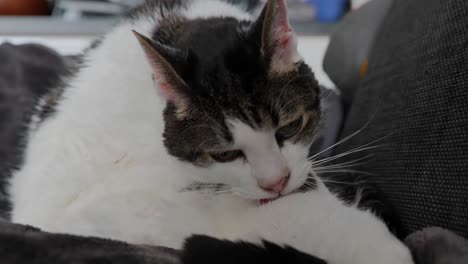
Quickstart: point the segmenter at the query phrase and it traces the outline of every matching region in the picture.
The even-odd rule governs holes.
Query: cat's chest
[[[175,221],[177,219],[184,219],[190,222],[193,229],[188,232],[193,233],[211,234],[214,236],[228,237],[233,233],[237,233],[242,232],[243,220],[245,212],[251,210],[257,205],[253,202],[244,200],[238,197],[226,195],[221,195],[198,193],[186,193],[180,192],[171,197],[172,201],[170,204],[166,204],[158,209],[167,212],[157,215],[160,217],[165,217],[165,226],[174,225],[173,229],[180,229],[180,224]]]
[[[191,234],[203,234],[223,238],[231,238],[233,234],[242,233],[243,219],[242,215],[255,205],[251,203],[234,196],[208,194],[196,192],[185,192],[163,183],[135,186],[128,188],[122,188],[124,182],[112,181],[95,187],[91,190],[75,198],[62,214],[63,221],[59,221],[48,229],[52,231],[74,233],[82,235],[94,235],[128,241],[136,243],[155,244],[169,246],[177,248],[181,246],[185,238]],[[109,190],[114,190],[113,185],[120,186],[121,190],[109,192]]]

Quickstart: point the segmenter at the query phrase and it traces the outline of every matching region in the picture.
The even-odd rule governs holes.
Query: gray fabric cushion
[[[405,242],[411,250],[416,263],[427,264],[464,264],[468,263],[468,241],[457,235],[447,230],[440,228],[432,227],[413,233],[405,239]]]
[[[327,264],[322,260],[289,247],[285,247],[265,241],[260,245],[236,241],[237,242],[221,240],[205,236],[195,235],[188,238],[180,251],[163,247],[143,245],[135,245],[107,239],[48,233],[32,227],[12,224],[0,221],[0,263],[17,264],[99,264],[109,263],[116,264],[201,264],[221,263],[228,264],[281,264],[285,263],[294,264]]]
[[[340,153],[385,137],[375,145],[383,143],[381,147],[365,151],[338,161],[343,162],[370,154],[375,154],[372,161],[358,166],[352,169],[376,174],[369,179],[381,188],[401,218],[404,235],[427,226],[442,226],[468,238],[468,0],[395,0],[385,20],[377,37],[370,55],[369,71],[355,93],[342,93],[352,104],[346,118],[342,138],[368,125],[351,139],[338,147],[335,153]]]
[[[32,227],[12,224],[0,220],[0,263],[57,264],[93,264],[97,263],[170,264],[227,263],[231,264],[238,263],[267,263],[271,264],[280,263],[290,263],[327,264],[323,261],[290,248],[281,248],[272,244],[261,247],[246,243],[236,243],[200,236],[194,236],[187,240],[182,251],[161,247],[141,245],[133,245],[122,242],[91,237],[83,237],[48,233]],[[411,250],[417,264],[460,264],[468,263],[468,242],[462,238],[446,230],[439,228],[428,228],[410,235],[405,241]]]
[[[360,70],[363,63],[367,60],[373,43],[381,24],[391,5],[394,0],[379,0],[372,1],[359,9],[346,15],[333,33],[330,38],[330,43],[325,55],[323,63],[323,68],[332,81],[342,90],[346,98],[353,94],[359,83],[360,79]]]

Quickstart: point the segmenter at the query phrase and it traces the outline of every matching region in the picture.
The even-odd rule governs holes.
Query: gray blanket
[[[161,247],[141,245],[133,245],[116,241],[97,238],[45,233],[33,227],[11,224],[5,221],[0,221],[0,263],[17,264],[96,264],[100,263],[125,264],[197,264],[201,263],[208,264],[241,264],[268,264],[282,264],[286,263],[297,264],[327,264],[322,260],[303,253],[289,247],[282,247],[265,241],[262,246],[246,243],[219,240],[204,236],[191,236],[186,242],[182,250],[177,250]]]
[[[66,235],[53,234],[49,234],[32,227],[11,224],[5,221],[0,221],[0,263],[9,264],[82,264],[101,263],[126,264],[130,263],[141,264],[175,264],[179,263],[179,252],[174,250],[158,247],[131,245],[125,243],[109,240],[94,238],[89,238]]]
[[[325,262],[289,248],[281,248],[272,244],[268,244],[264,247],[243,243],[236,243],[201,237],[189,239],[182,251],[160,247],[140,245],[133,245],[117,241],[88,237],[82,237],[47,233],[35,228],[0,221],[0,263],[17,264],[93,264],[98,263],[127,264],[187,264],[206,263],[241,264],[255,263],[282,264],[286,263],[295,264],[303,263],[314,264],[324,264]],[[429,228],[414,233],[405,240],[412,251],[416,264],[468,264],[468,241],[446,230],[438,228]]]

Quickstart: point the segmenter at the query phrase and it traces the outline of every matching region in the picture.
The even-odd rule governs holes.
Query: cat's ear
[[[257,43],[261,43],[261,52],[264,57],[269,63],[271,73],[282,74],[295,69],[295,64],[302,59],[297,50],[297,37],[289,22],[286,0],[268,0],[260,16],[254,24],[250,33],[253,38],[255,38]]]
[[[186,62],[187,55],[183,52],[154,41],[135,31],[133,32],[141,45],[154,73],[155,80],[158,85],[159,94],[165,99],[175,104],[179,108],[183,109],[187,107],[189,98],[189,88],[177,71],[181,71],[181,65]]]

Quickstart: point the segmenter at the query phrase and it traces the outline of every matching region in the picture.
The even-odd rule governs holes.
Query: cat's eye
[[[246,158],[241,150],[231,150],[233,151],[217,152],[213,152],[209,153],[213,160],[224,163],[229,162],[236,160],[240,158]]]
[[[285,140],[290,138],[297,134],[301,130],[303,121],[302,117],[282,127],[277,130],[276,135],[277,139]]]

